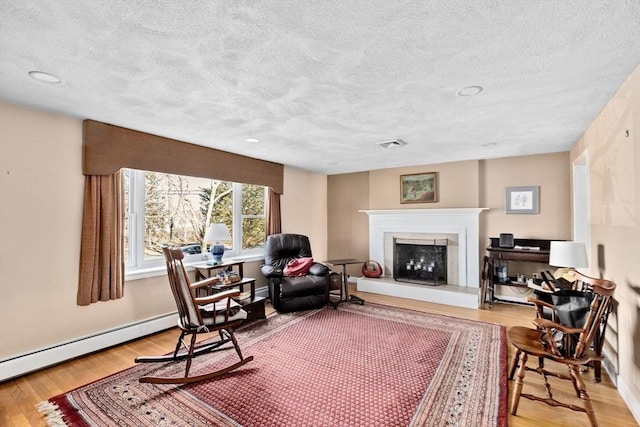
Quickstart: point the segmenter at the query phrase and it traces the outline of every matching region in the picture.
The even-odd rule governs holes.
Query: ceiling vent
[[[401,139],[397,139],[397,140],[390,141],[379,143],[380,146],[386,149],[387,148],[394,148],[403,146],[407,145],[407,143]]]

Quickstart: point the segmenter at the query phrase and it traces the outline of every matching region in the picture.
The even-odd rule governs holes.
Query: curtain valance
[[[83,126],[83,175],[111,175],[123,168],[129,168],[182,175],[193,176],[271,187],[277,194],[283,194],[283,165],[158,136],[103,123],[85,119]]]

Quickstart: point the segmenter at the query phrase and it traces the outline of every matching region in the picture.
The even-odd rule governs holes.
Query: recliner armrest
[[[317,276],[321,276],[329,274],[330,270],[326,265],[319,263],[313,263],[310,268],[309,270],[309,274],[315,275]]]
[[[270,265],[265,264],[261,266],[261,271],[264,276],[268,278],[281,277],[283,276],[283,270],[280,268]]]

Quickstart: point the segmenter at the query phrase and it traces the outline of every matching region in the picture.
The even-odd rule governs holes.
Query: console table
[[[495,285],[511,286],[527,288],[527,284],[518,282],[508,277],[506,281],[500,281],[495,278],[495,267],[496,261],[509,261],[532,262],[548,264],[549,258],[550,244],[551,240],[535,239],[514,239],[514,248],[505,248],[499,246],[499,238],[490,238],[491,243],[486,249],[489,262],[489,271],[488,278],[489,284],[490,304],[497,300],[495,297]]]
[[[194,265],[196,281],[206,278],[212,277],[220,272],[228,272],[233,271],[236,267],[238,280],[228,283],[218,282],[208,288],[214,293],[237,287],[239,288],[240,292],[244,292],[245,285],[249,285],[250,289],[250,295],[245,298],[234,298],[247,313],[247,321],[266,318],[265,311],[265,298],[256,296],[255,285],[256,278],[245,278],[243,275],[243,261],[230,261],[216,264],[210,263]]]

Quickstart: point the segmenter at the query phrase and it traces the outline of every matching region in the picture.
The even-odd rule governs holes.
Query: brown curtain
[[[84,202],[77,304],[83,306],[100,301],[116,300],[123,296],[124,286],[124,203],[123,171],[119,171],[112,175],[85,175],[85,181]]]
[[[266,217],[266,221],[265,232],[267,237],[273,234],[277,234],[281,232],[281,223],[280,200],[280,194],[273,190],[273,188],[269,188],[268,191],[267,202]]]

